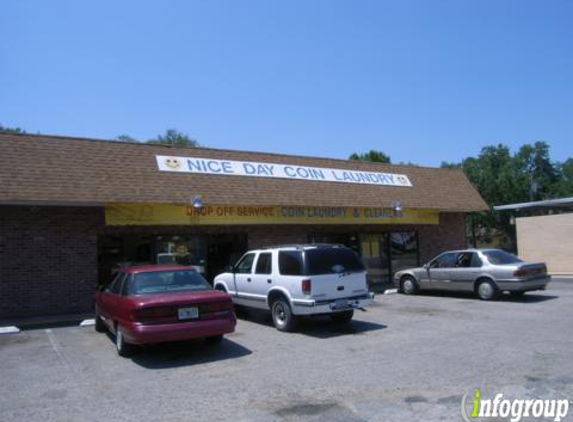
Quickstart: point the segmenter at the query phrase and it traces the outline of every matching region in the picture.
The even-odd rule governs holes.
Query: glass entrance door
[[[391,263],[391,269],[392,273],[405,269],[419,266],[419,253],[417,232],[413,231],[401,231],[399,232],[391,232],[389,236]]]
[[[361,241],[361,255],[368,272],[368,280],[371,290],[376,291],[383,286],[386,287],[391,282],[390,275],[390,261],[388,253],[388,234],[363,234]]]

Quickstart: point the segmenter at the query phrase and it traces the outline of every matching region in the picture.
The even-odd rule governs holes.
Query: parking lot
[[[460,420],[461,397],[477,388],[522,398],[573,399],[573,280],[555,279],[546,291],[530,293],[522,299],[505,298],[492,302],[483,302],[469,296],[427,294],[410,297],[397,294],[376,296],[375,305],[366,312],[358,312],[350,325],[338,327],[325,318],[305,321],[295,333],[282,333],[273,328],[268,314],[252,311],[240,318],[235,332],[217,346],[197,341],[157,346],[137,351],[131,359],[117,357],[111,336],[96,333],[92,327],[44,328],[0,335],[0,420],[5,421],[214,421],[327,421]],[[573,420],[573,409],[566,420]]]

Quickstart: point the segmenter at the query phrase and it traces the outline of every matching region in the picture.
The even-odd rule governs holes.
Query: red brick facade
[[[88,311],[92,309],[93,293],[97,277],[97,233],[104,224],[102,208],[0,206],[0,319],[69,313]]]
[[[310,233],[377,233],[399,230],[417,230],[421,263],[443,250],[465,247],[465,222],[463,213],[440,213],[440,225],[321,226],[305,225],[283,226],[233,226],[199,227],[183,226],[105,227],[103,207],[50,207],[0,206],[0,319],[91,311],[93,304],[93,291],[98,279],[98,236],[132,233],[143,234],[197,234],[248,233],[248,247],[254,248],[276,244],[295,243],[306,243]]]

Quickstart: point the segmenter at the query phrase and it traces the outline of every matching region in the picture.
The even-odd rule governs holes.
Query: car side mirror
[[[423,266],[423,268],[427,270],[428,269],[430,268],[430,264],[429,263],[425,263]]]
[[[233,265],[229,265],[225,267],[225,272],[235,273],[235,269]]]

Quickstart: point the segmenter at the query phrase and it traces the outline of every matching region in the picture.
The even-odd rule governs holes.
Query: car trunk
[[[228,295],[223,292],[212,290],[197,292],[181,292],[165,294],[153,294],[137,296],[133,297],[134,303],[134,309],[131,314],[132,320],[147,324],[158,323],[189,322],[195,320],[210,319],[222,314],[227,313],[233,309],[232,303]]]
[[[540,277],[547,275],[547,268],[545,263],[539,263],[525,264],[525,263],[518,266],[514,273],[515,277],[526,279],[530,279]]]

